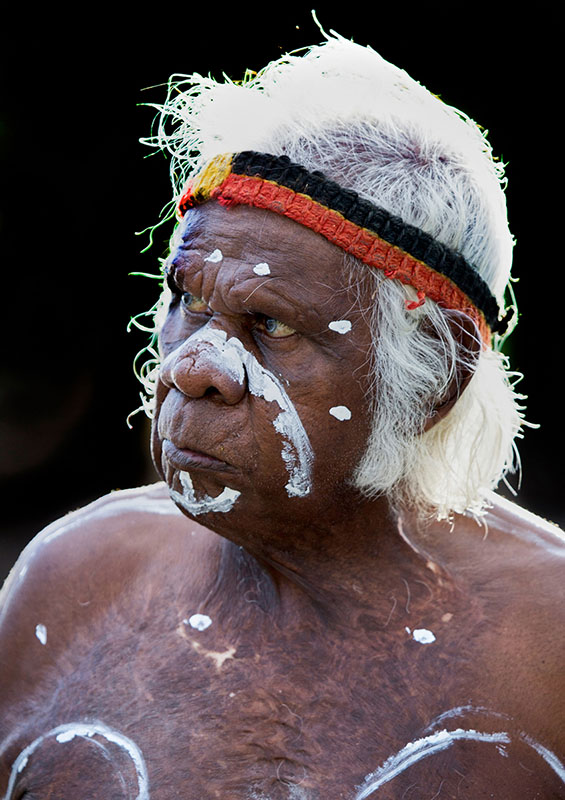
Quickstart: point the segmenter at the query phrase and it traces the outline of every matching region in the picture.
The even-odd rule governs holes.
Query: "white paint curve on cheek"
[[[235,502],[240,495],[240,492],[229,487],[224,487],[223,491],[215,498],[205,494],[202,498],[197,499],[189,472],[179,471],[179,477],[183,490],[182,494],[170,488],[169,493],[172,498],[176,502],[192,515],[197,516],[206,513],[225,513],[231,510]]]
[[[350,410],[345,406],[337,406],[330,408],[329,413],[337,419],[343,421],[350,420],[352,415]]]
[[[253,272],[258,275],[263,276],[268,275],[271,273],[269,265],[265,262],[261,262],[253,267]]]
[[[329,323],[328,326],[329,329],[338,333],[343,334],[347,333],[351,330],[352,324],[349,320],[334,320]]]
[[[193,628],[199,631],[203,631],[207,629],[212,623],[212,619],[208,615],[196,613],[194,614],[186,620],[183,620],[184,624],[188,624]]]
[[[36,739],[21,752],[13,763],[6,793],[3,800],[10,800],[18,776],[26,766],[30,757],[48,737],[54,737],[58,743],[63,744],[70,742],[77,736],[84,739],[92,739],[95,735],[114,744],[126,751],[134,765],[137,779],[138,791],[135,800],[150,800],[148,773],[142,752],[135,742],[121,733],[99,722],[87,723],[69,723],[61,725],[49,731]]]
[[[35,628],[35,634],[40,643],[45,646],[47,642],[47,629],[44,624],[38,623]]]
[[[289,480],[285,487],[289,496],[303,497],[311,491],[311,470],[313,459],[313,452],[307,435],[294,406],[280,382],[270,371],[263,367],[251,353],[246,350],[241,341],[233,336],[228,340],[225,332],[221,330],[204,328],[194,334],[190,339],[212,345],[221,359],[218,363],[219,368],[229,369],[242,383],[246,373],[249,392],[268,401],[277,403],[281,411],[273,422],[275,429],[285,440],[281,454],[289,473]]]
[[[363,800],[385,784],[414,764],[423,759],[449,748],[457,741],[464,740],[500,744],[509,744],[511,740],[507,733],[503,732],[491,733],[484,733],[473,730],[458,729],[454,731],[443,730],[408,744],[395,755],[388,758],[381,767],[368,776],[356,795],[354,800]]]
[[[204,259],[205,262],[218,263],[223,260],[223,254],[220,249],[215,249],[211,254]]]
[[[256,396],[262,397],[269,402],[276,402],[282,410],[273,422],[274,428],[285,440],[281,454],[289,473],[289,480],[285,487],[289,496],[303,497],[311,492],[311,468],[313,460],[313,453],[309,439],[293,404],[281,384],[273,374],[260,365],[253,355],[245,351],[242,344],[236,340],[231,340],[239,343],[245,358],[244,362],[248,377],[249,391]]]

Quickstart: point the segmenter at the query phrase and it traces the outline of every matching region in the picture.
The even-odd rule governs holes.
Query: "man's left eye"
[[[296,331],[284,323],[274,318],[264,317],[259,324],[259,326],[270,338],[284,338],[293,335]]]
[[[205,301],[189,292],[184,292],[181,297],[181,302],[183,309],[195,313],[202,313],[207,311],[208,307]]]

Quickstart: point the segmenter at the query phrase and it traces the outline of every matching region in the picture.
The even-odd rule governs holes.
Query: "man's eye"
[[[184,292],[181,296],[181,304],[184,310],[196,313],[202,313],[207,311],[208,307],[205,301],[189,292]]]
[[[270,317],[264,317],[259,324],[259,326],[270,338],[283,338],[288,337],[294,334],[295,330],[278,320]]]

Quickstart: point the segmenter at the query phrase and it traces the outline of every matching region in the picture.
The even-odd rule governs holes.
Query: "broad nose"
[[[164,359],[160,371],[160,379],[168,388],[175,388],[190,398],[200,398],[206,395],[217,396],[226,404],[233,405],[241,401],[246,393],[246,373],[240,351],[227,337],[224,331],[216,329],[204,329],[194,334],[180,345]]]

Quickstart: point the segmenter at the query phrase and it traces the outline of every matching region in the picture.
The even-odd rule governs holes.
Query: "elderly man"
[[[239,85],[196,77],[172,90],[161,112],[158,144],[171,152],[179,221],[165,265],[165,293],[154,314],[160,365],[149,362],[144,375],[153,410],[153,456],[164,483],[110,495],[48,527],[25,551],[4,587],[1,622],[0,792],[5,799],[239,800],[359,800],[370,798],[496,798],[500,800],[565,797],[561,577],[562,541],[559,531],[491,493],[505,469],[512,467],[512,442],[521,425],[520,410],[497,346],[509,321],[502,307],[512,248],[498,166],[477,127],[369,49],[332,37],[303,56],[287,56]]]

